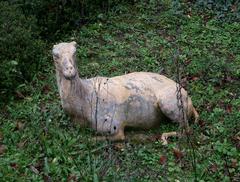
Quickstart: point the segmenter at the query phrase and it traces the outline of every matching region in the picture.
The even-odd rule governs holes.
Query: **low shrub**
[[[0,89],[1,97],[3,97],[7,100],[6,95],[11,95],[10,92],[12,92],[21,84],[27,81],[31,80],[36,71],[40,69],[41,62],[41,58],[43,54],[45,45],[43,41],[39,39],[39,33],[38,28],[36,25],[36,19],[30,16],[28,17],[24,16],[22,12],[14,5],[11,5],[7,2],[0,2],[0,53],[1,51],[0,58],[1,62],[0,73]]]

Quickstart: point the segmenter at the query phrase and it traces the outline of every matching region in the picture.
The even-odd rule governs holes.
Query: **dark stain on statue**
[[[139,87],[130,82],[129,81],[126,85],[125,87],[124,85],[125,88],[129,90],[133,90],[137,93],[141,93],[142,92]]]
[[[126,119],[130,117],[129,114],[135,113],[137,115],[141,117],[142,113],[142,111],[147,110],[145,109],[149,109],[148,108],[149,103],[142,97],[137,95],[133,95],[128,98],[129,99],[120,105],[123,105],[124,111],[124,112],[126,115]]]
[[[162,79],[158,78],[154,76],[152,78],[157,81],[159,82],[163,82]]]

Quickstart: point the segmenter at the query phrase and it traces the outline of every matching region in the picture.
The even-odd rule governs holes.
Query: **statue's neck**
[[[78,99],[84,98],[84,94],[85,95],[87,91],[87,87],[84,83],[82,79],[79,77],[78,72],[74,79],[70,80],[68,80],[64,77],[62,73],[58,71],[56,71],[57,82],[60,95],[61,99],[65,100],[70,97],[74,97]]]

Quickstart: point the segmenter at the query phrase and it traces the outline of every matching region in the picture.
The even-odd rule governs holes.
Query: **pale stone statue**
[[[62,106],[65,112],[74,120],[83,125],[86,125],[105,135],[107,139],[116,140],[125,140],[124,128],[128,127],[148,129],[155,127],[161,124],[161,122],[167,118],[176,123],[183,124],[182,113],[179,109],[176,90],[178,85],[172,80],[162,75],[149,72],[137,72],[109,78],[107,77],[96,77],[88,79],[80,79],[76,62],[76,42],[71,42],[69,43],[62,43],[54,45],[52,53],[56,69],[56,74],[58,87],[61,99]],[[191,100],[186,91],[183,88],[181,91],[183,103],[183,108],[186,114],[187,119],[194,117],[196,122],[198,119],[198,114],[193,105]],[[170,132],[162,134],[162,140],[165,145],[169,136],[176,136],[178,132]]]

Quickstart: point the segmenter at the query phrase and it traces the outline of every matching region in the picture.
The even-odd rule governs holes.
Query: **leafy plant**
[[[38,39],[39,32],[36,25],[36,20],[32,17],[25,17],[17,7],[13,5],[11,5],[7,2],[1,1],[0,4],[0,39],[1,37],[0,46],[1,55],[0,53],[1,66],[0,69],[1,74],[0,77],[1,81],[0,86],[1,90],[0,91],[1,95],[7,96],[6,93],[11,94],[16,89],[18,85],[23,83],[26,81],[31,81],[34,74],[39,70],[44,50],[44,42]]]

